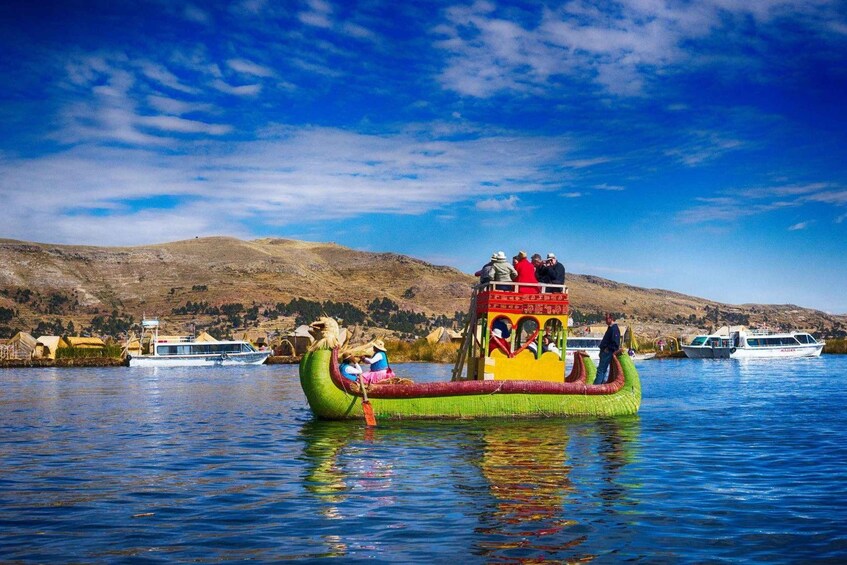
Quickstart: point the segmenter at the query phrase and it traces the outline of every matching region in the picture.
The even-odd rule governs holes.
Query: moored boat
[[[271,351],[258,351],[248,342],[239,340],[219,341],[199,341],[190,336],[176,336],[160,337],[158,333],[159,323],[157,319],[143,319],[142,324],[147,340],[147,353],[127,354],[129,367],[168,367],[191,366],[230,366],[259,365],[265,362]],[[140,350],[145,339],[144,333],[139,343]]]
[[[566,356],[569,366],[573,361],[573,353],[576,351],[584,351],[590,357],[593,362],[598,363],[600,355],[600,349],[599,345],[602,340],[602,336],[568,336],[566,343],[567,350]]]
[[[773,332],[766,330],[749,330],[743,327],[725,328],[725,332],[698,336],[689,344],[681,347],[689,358],[727,358],[738,359],[761,358],[784,358],[817,357],[821,355],[825,342],[816,340],[812,335],[806,332]]]
[[[366,386],[367,397],[376,417],[387,419],[428,418],[610,416],[633,414],[640,408],[641,388],[638,374],[629,356],[621,352],[612,360],[608,383],[592,385],[597,370],[586,353],[578,352],[570,375],[564,375],[565,362],[554,351],[542,353],[542,335],[564,347],[568,312],[568,294],[563,287],[559,292],[530,294],[507,291],[484,285],[474,289],[470,314],[458,360],[450,382],[405,383],[379,382]],[[304,355],[300,367],[301,384],[313,413],[323,419],[361,419],[363,394],[358,384],[343,377],[339,368],[339,346],[311,351]],[[326,343],[338,343],[330,338]]]

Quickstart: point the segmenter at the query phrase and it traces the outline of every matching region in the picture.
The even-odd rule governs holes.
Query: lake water
[[[160,563],[344,559],[390,562],[516,562],[520,561],[769,562],[847,561],[847,356],[825,356],[818,359],[760,362],[695,359],[639,362],[644,398],[639,416],[618,419],[427,422],[382,422],[372,431],[359,422],[322,422],[313,420],[293,366],[263,366],[246,369],[25,369],[0,371],[0,562]],[[397,373],[423,380],[450,376],[447,365],[395,365]]]

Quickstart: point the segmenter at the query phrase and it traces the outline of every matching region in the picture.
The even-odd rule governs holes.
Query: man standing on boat
[[[613,315],[607,312],[605,318],[608,327],[599,345],[600,351],[600,358],[594,384],[603,384],[606,382],[609,365],[614,354],[620,348],[621,338],[620,331]]]

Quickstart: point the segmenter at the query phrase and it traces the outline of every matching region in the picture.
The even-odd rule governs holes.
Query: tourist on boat
[[[549,277],[547,266],[540,254],[536,253],[532,255],[531,261],[535,269],[535,273],[536,279],[539,283],[545,284],[550,282]]]
[[[547,254],[547,259],[545,263],[547,278],[547,283],[555,285],[565,285],[565,270],[564,265],[558,262],[555,254],[551,252]],[[560,287],[555,289],[548,289],[548,292],[560,293],[564,291]]]
[[[489,342],[489,356],[495,349],[499,350],[507,356],[511,356],[511,347],[509,341],[504,336],[499,328],[493,328]]]
[[[494,282],[509,282],[514,281],[517,277],[517,272],[512,264],[508,261],[504,252],[499,250],[492,262],[493,275],[492,278]],[[494,288],[498,290],[505,291],[513,290],[512,285],[498,285]]]
[[[605,321],[608,327],[599,345],[600,351],[600,357],[594,384],[604,384],[607,380],[609,365],[614,354],[620,349],[621,337],[620,331],[614,317],[611,313],[606,313]]]
[[[360,358],[349,353],[345,353],[342,357],[342,362],[339,368],[343,377],[352,381],[357,381],[359,376],[363,374],[363,371],[359,364]]]
[[[542,340],[543,342],[543,352],[554,352],[561,360],[561,350],[557,346],[551,336],[545,335]]]
[[[490,259],[481,269],[474,273],[474,277],[475,276],[479,277],[479,284],[483,285],[487,284],[492,281],[493,271],[493,262],[497,259],[497,254],[496,252],[492,254]]]
[[[514,257],[514,265],[517,275],[514,282],[523,283],[533,283],[533,286],[524,285],[518,286],[518,292],[524,294],[534,294],[539,292],[539,288],[534,283],[538,282],[535,273],[535,268],[531,262],[527,259],[527,254],[523,251],[519,251],[518,255]]]
[[[364,361],[370,365],[369,371],[363,373],[362,378],[366,384],[371,384],[389,378],[396,376],[389,365],[387,354],[387,350],[382,340],[375,340],[372,344],[375,353],[370,357],[365,357]]]

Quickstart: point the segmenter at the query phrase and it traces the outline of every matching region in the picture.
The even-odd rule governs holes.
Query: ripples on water
[[[847,522],[845,382],[846,357],[827,356],[820,359],[774,362],[691,360],[649,361],[640,364],[644,398],[639,416],[619,419],[426,422],[383,422],[373,431],[358,422],[314,422],[299,386],[295,366],[268,366],[246,369],[33,369],[0,371],[0,561],[47,562],[203,562],[334,558],[411,562],[430,561],[509,562],[526,561],[767,562],[844,561],[847,557]],[[424,380],[449,377],[449,366],[398,365],[398,373]]]

